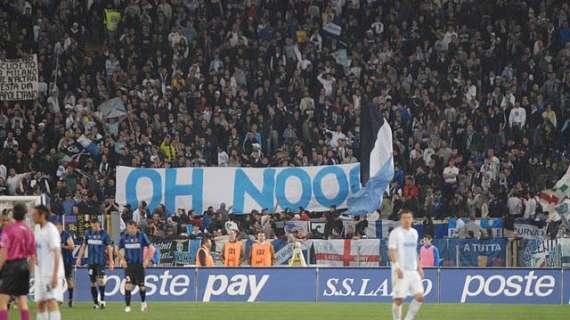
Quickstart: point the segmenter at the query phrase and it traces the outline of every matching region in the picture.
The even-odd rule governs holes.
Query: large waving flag
[[[541,203],[546,206],[550,205],[553,206],[557,205],[566,198],[570,198],[570,166],[567,171],[563,177],[558,181],[552,189],[542,191],[539,195]]]
[[[392,180],[394,175],[393,145],[391,127],[383,117],[376,104],[368,104],[361,109],[360,134],[360,164],[362,189],[347,199],[348,212],[353,215],[361,215],[373,212],[380,207],[383,197],[383,193],[389,188],[389,184]]]

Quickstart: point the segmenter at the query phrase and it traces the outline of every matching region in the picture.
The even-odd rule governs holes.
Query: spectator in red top
[[[404,205],[405,207],[417,212],[419,202],[418,198],[420,193],[419,189],[415,182],[414,178],[410,176],[406,176],[403,189]]]

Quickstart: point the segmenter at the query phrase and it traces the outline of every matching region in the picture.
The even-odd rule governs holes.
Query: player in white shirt
[[[34,234],[36,239],[36,249],[37,265],[35,269],[34,279],[35,299],[37,306],[37,320],[61,320],[61,316],[58,303],[63,301],[63,293],[65,288],[64,269],[61,253],[61,247],[60,236],[57,227],[49,221],[49,209],[42,205],[32,208],[32,218],[35,224]]]
[[[400,211],[400,226],[396,228],[390,233],[388,247],[392,270],[393,304],[392,308],[393,320],[402,320],[402,306],[405,298],[409,296],[414,296],[414,300],[410,304],[405,320],[413,320],[418,312],[424,300],[424,290],[422,282],[423,276],[423,270],[419,261],[417,248],[418,242],[418,233],[412,226],[413,218],[413,214],[411,210],[404,209]]]

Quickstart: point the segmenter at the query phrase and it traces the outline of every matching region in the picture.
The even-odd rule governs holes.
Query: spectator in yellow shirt
[[[160,151],[168,162],[170,162],[175,158],[176,154],[176,149],[173,144],[172,144],[170,135],[166,135],[163,141],[160,145]]]
[[[546,107],[546,109],[543,113],[543,118],[548,120],[556,129],[557,126],[557,119],[555,111],[552,109],[552,105],[550,104],[549,103]]]

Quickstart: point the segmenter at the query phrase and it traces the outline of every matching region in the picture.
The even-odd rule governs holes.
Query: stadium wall
[[[230,301],[253,302],[278,301],[321,302],[377,302],[386,303],[391,301],[390,268],[330,268],[326,267],[286,268],[275,267],[268,268],[149,268],[146,276],[147,296],[150,301],[181,301],[207,302]],[[570,304],[570,269],[490,268],[436,268],[425,270],[424,285],[427,303],[496,303],[519,304]],[[124,290],[123,272],[121,269],[107,272],[107,301],[122,301]],[[77,287],[75,291],[75,300],[80,301],[91,301],[87,269],[81,267],[75,274]]]

